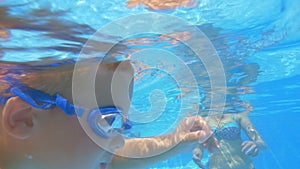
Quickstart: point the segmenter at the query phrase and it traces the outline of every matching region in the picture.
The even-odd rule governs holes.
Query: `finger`
[[[216,149],[220,147],[219,146],[217,139],[213,137],[210,137],[204,144],[203,142],[203,146],[208,149],[209,152],[213,152],[215,148]]]
[[[245,151],[250,145],[250,143],[248,142],[243,142],[242,145],[242,152],[246,152]]]
[[[245,154],[247,155],[251,155],[255,149],[256,147],[255,143],[254,145],[253,143],[248,149]]]
[[[200,143],[204,143],[205,142],[209,139],[210,136],[211,135],[203,130],[200,130],[199,133],[199,138],[198,138]]]
[[[256,157],[258,155],[259,149],[256,147],[252,154],[252,157]]]
[[[211,137],[210,141],[211,139],[211,144],[213,147],[220,148],[218,140],[214,137]]]
[[[218,142],[217,138],[213,137],[214,142],[214,146],[215,144],[217,148],[220,148],[219,142]]]
[[[244,142],[240,145],[243,147],[247,142]]]
[[[202,130],[203,126],[204,125],[200,124],[202,123],[197,120],[196,119],[194,123],[193,121],[193,125],[190,131],[192,132],[195,131]]]
[[[197,141],[198,142],[200,137],[200,140],[203,136],[202,131],[198,131],[196,132],[190,132],[184,135],[183,141]]]
[[[200,117],[196,116],[191,116],[193,117],[186,117],[186,118],[182,120],[181,125],[183,128],[184,129],[187,131],[191,131],[192,132],[200,130],[202,130],[203,123],[204,119]]]

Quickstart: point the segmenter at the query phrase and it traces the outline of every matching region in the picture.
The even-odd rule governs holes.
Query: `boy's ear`
[[[34,126],[33,122],[34,118],[32,110],[34,109],[28,104],[18,97],[11,97],[6,103],[3,110],[1,119],[2,121],[2,126],[5,131],[10,135],[16,138],[21,139],[25,139],[29,137]]]

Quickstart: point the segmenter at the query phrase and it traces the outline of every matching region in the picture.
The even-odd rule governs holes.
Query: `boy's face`
[[[87,135],[82,128],[76,116],[71,116],[65,115],[60,109],[56,108],[50,111],[35,109],[33,110],[35,117],[34,126],[28,138],[24,139],[18,139],[6,133],[6,134],[1,135],[2,139],[0,145],[1,151],[4,149],[0,156],[0,168],[19,169],[17,168],[30,169],[34,168],[45,169],[56,169],[61,168],[83,169],[81,168],[93,169],[98,168],[105,169],[112,159],[112,154],[95,144]],[[101,138],[101,145],[104,145],[110,148],[110,152],[112,152],[117,148],[123,146],[124,140],[119,138],[123,136],[120,135],[109,139]]]
[[[111,138],[96,137],[96,142],[94,137],[92,141],[90,136],[91,132],[84,130],[89,127],[82,127],[80,122],[86,122],[85,116],[79,120],[76,116],[66,115],[61,109],[57,108],[49,110],[35,109],[20,99],[14,98],[7,102],[5,108],[1,114],[3,118],[0,117],[0,121],[4,127],[0,127],[0,169],[31,169],[35,168],[40,169],[93,169],[98,168],[103,169],[107,168],[107,164],[111,162],[114,149],[124,146],[124,140],[121,135],[117,135]],[[88,80],[82,79],[75,80],[72,87],[68,86],[62,90],[65,97],[69,96],[76,100],[76,105],[89,109],[93,109],[96,107],[115,106],[120,108],[124,113],[128,112],[130,105],[130,100],[132,93],[132,80],[134,72],[129,60],[121,63],[101,67],[97,69],[97,74],[95,82],[95,89],[91,90],[87,84]],[[99,101],[99,105],[95,105],[91,104],[93,100]],[[80,77],[90,77],[89,74],[80,74]],[[89,94],[90,90],[96,93]],[[76,92],[71,94],[71,89]],[[78,88],[74,87],[76,83]]]

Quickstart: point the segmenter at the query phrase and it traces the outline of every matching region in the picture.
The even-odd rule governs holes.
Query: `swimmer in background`
[[[141,5],[145,6],[147,9],[154,10],[173,10],[177,8],[183,7],[184,8],[191,8],[195,7],[200,3],[196,0],[170,0],[166,1],[156,0],[128,0],[127,3],[127,7],[130,8],[137,7],[135,6]]]
[[[207,122],[212,130],[215,131],[213,135],[217,138],[219,147],[213,151],[209,153],[208,168],[211,169],[253,169],[255,168],[250,157],[255,157],[262,151],[266,149],[266,145],[257,131],[254,127],[248,116],[249,112],[253,111],[253,107],[248,103],[244,103],[246,110],[240,113],[231,113],[221,115],[221,117],[211,116],[206,118]],[[201,162],[203,154],[203,145],[199,143],[193,152],[193,160],[200,168],[204,169],[205,165]],[[247,135],[249,139],[248,141],[243,141],[241,135],[241,130],[244,130]]]

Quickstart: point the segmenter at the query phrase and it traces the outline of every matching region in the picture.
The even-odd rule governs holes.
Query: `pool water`
[[[2,0],[0,4],[0,60],[11,62],[53,62],[57,60],[76,60],[86,41],[97,31],[121,18],[150,12],[179,18],[202,31],[214,47],[223,66],[228,90],[226,97],[226,103],[249,101],[255,109],[250,115],[252,121],[269,148],[253,160],[257,169],[300,169],[300,137],[298,133],[300,114],[300,24],[299,19],[300,15],[299,0],[267,0],[263,1],[255,0],[251,1],[233,0],[208,0],[194,1],[196,5],[185,6],[163,9],[151,9],[146,4],[128,8],[125,0],[104,1],[82,0],[57,0],[45,1],[18,0],[14,1]],[[143,116],[143,121],[136,123],[131,134],[142,136],[149,136],[166,133],[172,131],[176,123],[186,115],[193,115],[201,104],[204,109],[210,100],[209,95],[210,78],[204,63],[184,41],[193,39],[188,28],[181,29],[173,35],[167,34],[144,33],[121,38],[115,35],[101,33],[100,44],[117,43],[108,54],[104,51],[97,51],[99,56],[123,57],[132,59],[136,70],[134,91],[130,116],[137,119]],[[149,168],[193,169],[198,167],[191,160],[191,152],[185,152],[173,158],[159,163]],[[195,83],[190,83],[190,77],[181,72],[186,68],[191,70]],[[178,26],[165,23],[158,23],[154,28],[166,24],[166,31]],[[239,109],[230,104],[227,109]],[[149,25],[145,19],[140,25]]]

